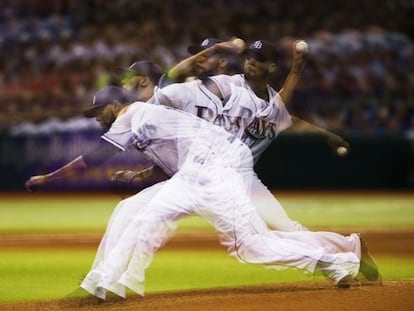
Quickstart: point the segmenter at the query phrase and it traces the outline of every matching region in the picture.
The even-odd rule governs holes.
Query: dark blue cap
[[[192,45],[190,45],[187,49],[188,53],[193,54],[193,55],[210,47],[218,43],[223,42],[222,40],[215,38],[205,38],[200,44]]]
[[[277,62],[278,58],[278,52],[275,46],[271,42],[263,40],[258,40],[251,43],[250,44],[246,51],[246,54],[255,57],[260,61],[262,61]]]
[[[94,96],[92,106],[83,111],[83,115],[89,118],[96,117],[99,108],[112,103],[116,101],[120,103],[132,103],[132,97],[130,93],[126,90],[120,87],[114,86],[108,86],[99,90]]]
[[[160,67],[150,61],[146,60],[140,60],[142,61],[137,61],[133,63],[127,68],[122,68],[122,73],[123,77],[130,75],[133,76],[145,76],[149,77],[152,82],[156,85],[158,85],[159,79],[160,79],[162,75],[162,71]]]

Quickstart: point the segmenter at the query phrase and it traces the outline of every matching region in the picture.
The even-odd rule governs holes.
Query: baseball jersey
[[[256,163],[260,156],[278,135],[282,131],[288,128],[292,123],[291,117],[284,104],[279,94],[274,89],[267,85],[268,96],[270,100],[266,103],[271,106],[275,106],[275,110],[274,119],[264,118],[256,118],[246,129],[241,139],[250,148]],[[228,83],[234,84],[247,90],[249,93],[254,94],[252,90],[245,79],[243,74],[236,74],[231,76],[227,75],[218,75],[209,77],[221,87],[227,88]]]
[[[196,115],[212,123],[220,126],[227,131],[240,138],[251,150],[256,161],[260,154],[256,152],[258,143],[264,139],[255,132],[269,132],[268,136],[275,137],[282,130],[289,126],[291,121],[290,116],[276,92],[275,102],[270,103],[259,98],[255,94],[244,87],[239,86],[229,80],[223,81],[216,85],[220,89],[221,98],[211,92],[207,88],[201,80],[195,80],[190,82],[173,84],[157,90],[150,102],[154,104],[160,104],[176,108]]]
[[[264,113],[271,113],[263,111],[266,103],[258,98],[255,100],[250,99],[250,95],[244,91],[240,92],[236,90],[237,86],[229,84],[227,88],[222,90],[221,94],[216,95],[212,92],[203,84],[201,80],[194,80],[194,81],[169,85],[161,89],[157,89],[153,98],[150,102],[154,104],[159,104],[175,108],[190,113],[221,127],[227,131],[238,137],[242,137],[242,132],[247,125],[252,121],[254,116],[260,111]]]
[[[139,111],[142,106],[147,106],[146,103],[137,101],[129,105],[125,113],[119,116],[114,122],[111,127],[101,138],[107,142],[113,145],[122,151],[126,151],[128,149],[136,149],[133,143],[132,123],[132,119],[135,113],[135,112]],[[148,155],[143,152],[140,153],[146,157],[144,158],[151,160],[162,168],[167,175],[172,176],[176,171],[176,161],[174,158],[176,155],[176,150],[169,150],[169,157],[165,157],[163,153],[158,156],[154,154]],[[145,148],[142,146],[138,148],[138,151],[143,151]],[[161,161],[160,158],[164,158],[166,160]],[[170,161],[168,159],[173,159],[175,160]],[[155,158],[158,161],[154,161]]]
[[[253,164],[250,150],[238,139],[223,129],[191,114],[164,106],[152,105],[137,102],[132,104],[126,113],[119,117],[124,119],[116,124],[102,137],[106,140],[122,150],[133,148],[143,153],[156,164],[162,168],[167,174],[172,175],[189,163],[193,165],[240,168],[251,168]],[[123,121],[130,119],[129,130],[127,130],[128,125]]]

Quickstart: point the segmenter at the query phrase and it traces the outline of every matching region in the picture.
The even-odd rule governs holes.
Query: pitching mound
[[[199,290],[150,294],[144,297],[130,296],[125,299],[109,297],[105,303],[93,297],[79,298],[70,298],[58,300],[35,302],[24,302],[0,305],[2,310],[79,310],[119,310],[184,311],[195,310],[199,311],[210,310],[218,311],[223,310],[252,311],[269,310],[299,310],[303,311],[328,310],[355,311],[414,310],[414,280],[406,280],[404,281],[386,282],[381,286],[362,286],[349,289],[335,289],[325,281],[277,284],[272,285],[204,290]]]

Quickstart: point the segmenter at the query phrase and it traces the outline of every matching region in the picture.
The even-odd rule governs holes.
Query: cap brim
[[[275,58],[265,54],[253,49],[246,49],[244,53],[244,56],[251,56],[256,59],[263,62],[276,62]]]
[[[87,108],[87,109],[83,111],[83,116],[89,118],[93,118],[97,116],[98,109],[101,107],[94,106],[93,107]]]
[[[187,48],[187,51],[188,53],[193,55],[198,53],[203,50],[205,50],[198,45],[192,45]]]

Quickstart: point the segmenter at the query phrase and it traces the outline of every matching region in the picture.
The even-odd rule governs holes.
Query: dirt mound
[[[296,310],[307,311],[324,310],[359,311],[414,310],[414,280],[387,281],[381,286],[361,286],[348,289],[335,289],[328,283],[324,281],[292,283],[281,283],[272,285],[203,290],[198,290],[148,294],[144,297],[129,296],[125,299],[110,297],[107,301],[103,302],[94,297],[78,298],[70,298],[59,300],[11,303],[0,305],[0,310],[75,310],[79,311],[88,310],[118,310],[187,311],[191,310],[201,311],[212,310],[216,311],[227,310],[247,311],[274,310]]]

